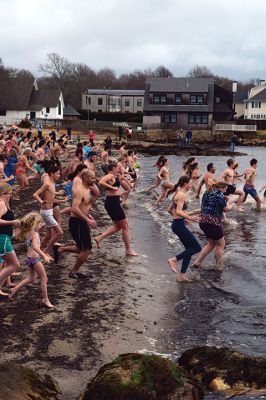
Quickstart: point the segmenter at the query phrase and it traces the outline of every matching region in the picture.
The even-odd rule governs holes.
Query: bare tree
[[[99,87],[100,88],[104,88],[102,87],[108,88],[112,88],[116,87],[117,80],[116,75],[116,74],[112,69],[108,68],[104,68],[99,71],[98,70],[97,76]]]
[[[56,53],[48,53],[47,56],[47,63],[43,64],[42,63],[39,67],[40,71],[51,76],[53,78],[57,80],[62,91],[64,86],[64,81],[70,69],[70,65],[69,61],[65,58]]]
[[[197,78],[204,77],[214,77],[214,74],[205,66],[196,65],[190,69],[189,74],[188,72],[189,77],[199,77]]]
[[[173,73],[168,69],[165,66],[161,65],[157,67],[153,72],[153,76],[158,77],[173,77]]]

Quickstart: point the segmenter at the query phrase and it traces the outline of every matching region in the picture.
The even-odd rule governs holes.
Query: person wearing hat
[[[13,248],[12,241],[11,243],[13,232],[13,227],[16,228],[20,226],[20,221],[14,218],[14,215],[10,208],[10,204],[9,204],[12,194],[12,187],[8,184],[3,181],[0,185],[0,256],[4,261],[5,266],[0,272],[0,287],[5,280],[14,272],[19,268],[20,264]]]

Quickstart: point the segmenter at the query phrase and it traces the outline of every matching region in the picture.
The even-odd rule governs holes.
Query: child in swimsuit
[[[40,248],[40,240],[39,231],[43,223],[41,215],[35,212],[31,212],[25,216],[21,219],[20,230],[18,237],[21,241],[26,239],[28,249],[26,258],[25,262],[29,268],[29,276],[18,283],[15,287],[10,289],[9,298],[12,299],[16,292],[20,289],[29,284],[34,282],[38,275],[41,281],[42,301],[42,305],[52,309],[54,307],[51,303],[48,297],[47,288],[47,277],[44,266],[41,261],[42,257],[46,263],[50,263],[53,259],[48,255],[43,252]]]

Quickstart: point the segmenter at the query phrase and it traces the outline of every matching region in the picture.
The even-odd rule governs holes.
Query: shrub
[[[20,123],[19,122],[18,127],[23,128],[31,128],[32,126],[31,121],[26,118],[24,119],[22,119]]]

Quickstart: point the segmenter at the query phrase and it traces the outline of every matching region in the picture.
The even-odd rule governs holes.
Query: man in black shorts
[[[54,246],[54,261],[57,263],[61,254],[67,252],[77,253],[78,255],[75,264],[69,273],[69,277],[75,279],[85,278],[85,275],[79,272],[80,267],[85,263],[91,253],[92,246],[90,234],[90,228],[96,228],[96,222],[90,213],[92,202],[91,188],[95,182],[95,174],[92,170],[86,169],[81,172],[80,176],[82,181],[73,192],[72,197],[71,215],[69,221],[69,229],[72,237],[76,244],[77,245],[65,246]]]

